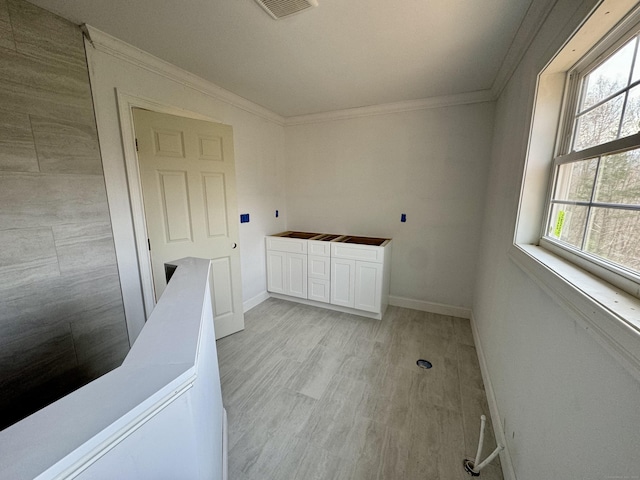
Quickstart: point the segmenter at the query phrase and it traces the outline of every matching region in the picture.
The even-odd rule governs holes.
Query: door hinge
[[[135,142],[136,152],[140,151],[139,150],[138,145],[138,140],[136,137]]]
[[[148,248],[150,252],[151,250],[150,239],[148,239]]]

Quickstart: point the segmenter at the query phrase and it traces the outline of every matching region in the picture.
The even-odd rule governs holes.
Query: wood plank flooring
[[[270,298],[245,314],[246,330],[220,340],[217,344],[224,403],[229,417],[229,475],[231,480],[383,480],[454,480],[470,478],[462,467],[463,458],[473,458],[477,444],[481,413],[487,416],[489,428],[485,436],[486,455],[496,447],[477,357],[468,320],[390,306],[383,320],[379,321]],[[502,480],[502,474],[498,460],[481,472],[481,480]],[[415,366],[419,357],[433,362],[433,369],[425,370]]]

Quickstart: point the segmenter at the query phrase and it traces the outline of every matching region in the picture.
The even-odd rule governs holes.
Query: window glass
[[[575,201],[590,201],[592,194],[598,162],[598,158],[560,165],[558,169],[558,173],[556,181],[556,188],[555,199]]]
[[[581,112],[598,103],[607,97],[619,91],[628,85],[629,79],[635,48],[636,39],[634,38],[589,74],[585,77],[583,91],[583,101],[580,110]]]
[[[578,117],[577,121],[575,138],[574,143],[574,150],[579,151],[592,146],[608,142],[617,138],[624,102],[625,94],[623,93],[599,106]]]
[[[595,202],[604,203],[611,203],[633,205],[640,205],[640,149],[633,150],[612,155],[603,156],[600,163],[600,169],[596,186]]]
[[[640,48],[637,48],[635,57],[633,74],[632,77],[632,83],[636,82],[636,81],[640,80]]]
[[[635,271],[640,271],[640,211],[594,207],[591,213],[585,246],[585,250],[602,258]]]
[[[588,210],[588,207],[568,204],[554,204],[552,210],[549,223],[548,231],[549,236],[571,245],[579,250],[582,246]]]
[[[640,85],[630,89],[626,103],[624,117],[621,130],[621,137],[624,137],[640,132]]]

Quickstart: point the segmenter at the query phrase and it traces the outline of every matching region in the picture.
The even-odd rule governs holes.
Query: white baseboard
[[[250,299],[243,302],[243,312],[245,313],[249,310],[253,308],[269,298],[270,296],[267,291],[264,291]]]
[[[471,311],[470,320],[475,345],[478,357],[492,422],[494,433],[498,443],[503,445],[504,449],[500,454],[500,458],[504,480],[516,480],[516,477],[508,445],[504,432],[500,414],[498,408],[484,353],[472,312]]]
[[[223,445],[222,462],[223,460],[222,469],[222,480],[228,480],[228,418],[226,409],[223,408]]]
[[[395,306],[433,313],[469,319],[471,318],[471,311],[469,308],[459,307],[443,304],[412,299],[389,295],[389,305]]]

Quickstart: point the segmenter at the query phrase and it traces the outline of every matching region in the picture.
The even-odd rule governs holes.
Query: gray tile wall
[[[82,35],[77,26],[22,0],[0,0],[0,430],[119,365],[128,351],[128,341],[92,102]]]

